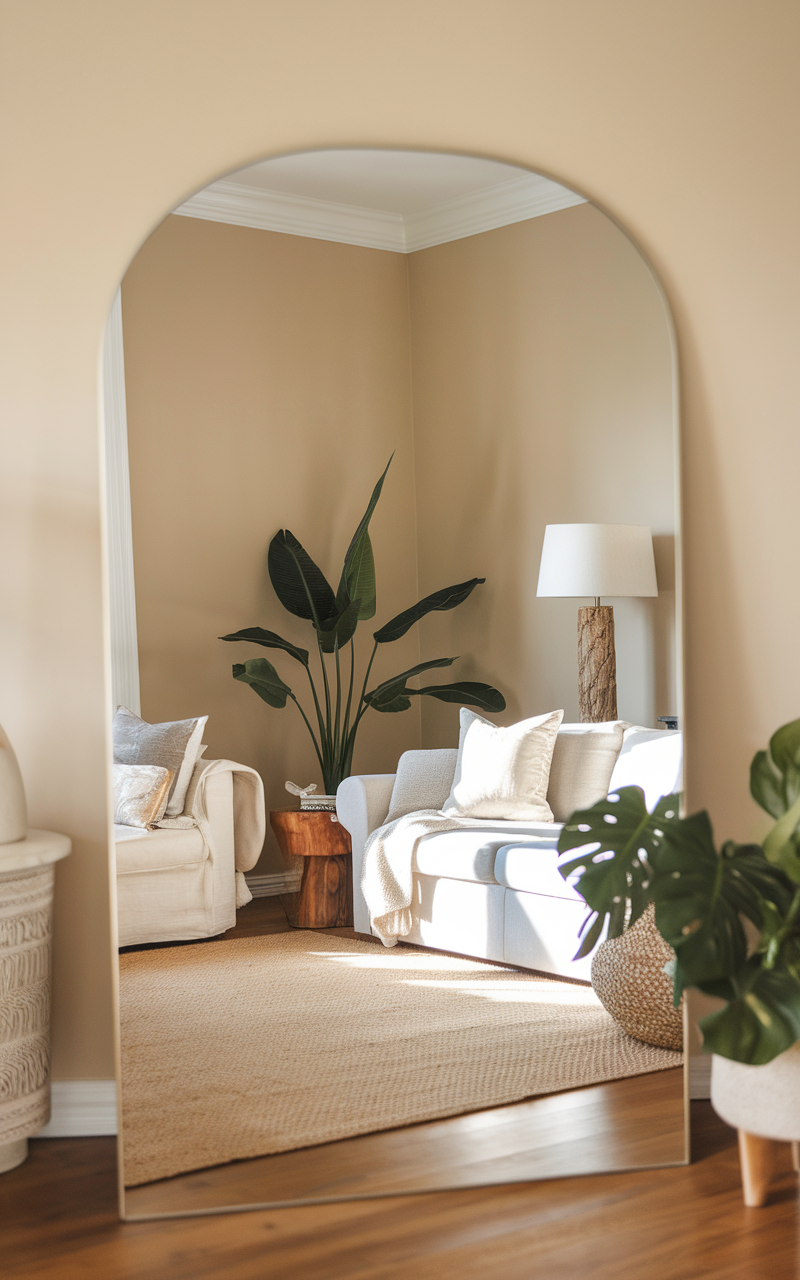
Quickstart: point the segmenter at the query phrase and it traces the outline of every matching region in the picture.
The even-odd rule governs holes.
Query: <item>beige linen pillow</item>
[[[114,823],[136,827],[150,827],[163,818],[168,798],[172,775],[168,769],[152,765],[127,765],[115,763],[113,767]]]
[[[546,798],[551,762],[558,729],[564,713],[560,710],[528,719],[506,728],[498,727],[465,708],[461,708],[458,758],[451,792],[442,810],[448,816],[513,819],[548,823],[554,820]]]
[[[113,723],[113,754],[115,763],[129,765],[155,765],[170,770],[172,780],[166,810],[167,817],[179,816],[183,811],[186,792],[202,746],[202,738],[208,716],[173,722],[165,722],[153,725],[147,723],[123,706],[117,710]]]
[[[405,751],[398,764],[387,817],[384,821],[388,823],[406,814],[420,810],[440,810],[452,787],[458,754],[454,748]]]
[[[552,758],[547,795],[547,799],[556,822],[566,822],[574,811],[587,808],[608,795],[612,773],[623,744],[624,732],[628,725],[626,721],[616,721],[591,724],[562,724],[559,729]]]

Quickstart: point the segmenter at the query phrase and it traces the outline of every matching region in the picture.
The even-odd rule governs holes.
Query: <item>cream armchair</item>
[[[266,824],[263,783],[256,771],[232,761],[199,761],[188,789],[183,815],[168,826],[149,830],[115,826],[118,928],[120,946],[204,938],[221,934],[236,924],[236,909],[251,899],[242,874],[255,866],[263,846]]]

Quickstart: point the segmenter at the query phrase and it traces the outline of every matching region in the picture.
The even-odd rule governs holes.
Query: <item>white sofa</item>
[[[255,866],[263,847],[266,825],[263,783],[256,771],[229,761],[198,761],[187,792],[184,814],[169,828],[147,829],[115,826],[118,931],[120,946],[206,938],[222,933],[236,925],[236,909],[252,898],[241,874]]]
[[[414,855],[412,930],[403,941],[450,952],[510,963],[515,966],[589,981],[591,957],[575,962],[579,930],[588,910],[581,898],[559,873],[556,846],[562,823],[538,824],[488,819],[465,830],[438,832],[418,839]],[[607,791],[629,784],[641,785],[650,809],[661,796],[682,789],[682,733],[631,726],[626,728]],[[337,815],[352,837],[353,863],[354,928],[363,934],[372,933],[367,905],[361,891],[362,858],[368,835],[386,821],[396,774],[354,776],[344,781],[337,791]],[[562,820],[578,805],[569,805],[563,777],[556,780],[551,771],[551,790],[559,789]],[[405,753],[403,767],[425,771],[428,752]],[[558,732],[580,733],[580,726],[570,725]],[[452,749],[451,782],[458,751]],[[439,801],[443,805],[449,790],[449,782]]]

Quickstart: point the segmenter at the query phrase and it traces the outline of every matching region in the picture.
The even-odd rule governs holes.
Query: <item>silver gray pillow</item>
[[[113,720],[113,751],[114,763],[128,765],[154,765],[170,770],[172,778],[165,814],[170,817],[179,816],[183,811],[187,789],[202,746],[202,738],[208,716],[152,725],[120,705]]]

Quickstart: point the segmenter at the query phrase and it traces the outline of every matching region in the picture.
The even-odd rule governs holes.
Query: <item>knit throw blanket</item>
[[[411,907],[414,859],[418,841],[424,836],[436,832],[452,831],[477,824],[461,819],[451,818],[436,810],[421,810],[403,816],[373,831],[366,842],[362,866],[362,891],[369,910],[373,930],[387,948],[396,945],[398,939],[407,935],[412,929]]]

